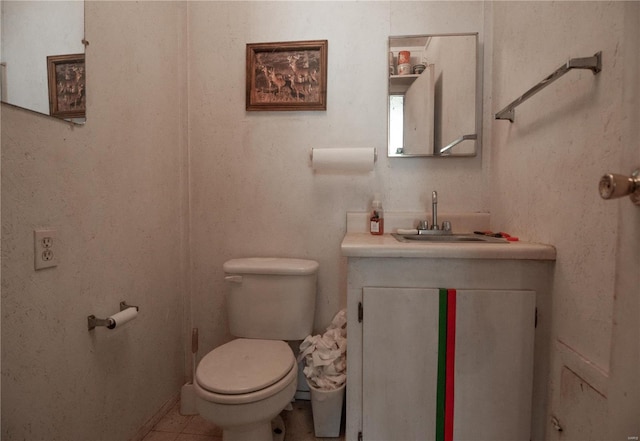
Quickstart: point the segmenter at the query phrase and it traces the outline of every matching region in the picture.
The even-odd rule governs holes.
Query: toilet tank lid
[[[239,274],[258,274],[281,275],[307,275],[316,273],[319,266],[318,262],[311,260],[287,258],[269,258],[258,257],[254,258],[242,258],[229,260],[224,263],[223,268],[226,273]]]

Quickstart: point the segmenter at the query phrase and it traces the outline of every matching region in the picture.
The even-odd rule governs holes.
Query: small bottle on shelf
[[[370,219],[370,233],[373,235],[380,235],[384,234],[384,214],[379,194],[375,194],[374,199],[372,203],[372,207]]]

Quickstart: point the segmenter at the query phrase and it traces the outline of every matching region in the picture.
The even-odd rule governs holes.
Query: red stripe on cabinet
[[[454,400],[454,381],[455,359],[455,341],[456,319],[456,289],[449,289],[447,292],[447,324],[446,347],[446,379],[445,418],[444,437],[445,441],[453,441]]]

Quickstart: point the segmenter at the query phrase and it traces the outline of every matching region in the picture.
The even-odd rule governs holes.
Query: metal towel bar
[[[545,78],[539,83],[530,89],[503,109],[495,114],[495,119],[503,120],[506,119],[514,123],[515,115],[515,107],[516,107],[559,78],[572,69],[591,69],[594,75],[600,72],[602,67],[601,50],[591,57],[581,58],[573,58],[563,65],[550,75]]]

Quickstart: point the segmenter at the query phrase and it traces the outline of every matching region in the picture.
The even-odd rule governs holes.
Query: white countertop
[[[504,243],[480,243],[474,242],[438,243],[430,242],[402,243],[389,234],[379,235],[373,235],[369,233],[355,232],[347,232],[341,244],[342,255],[348,257],[394,257],[427,258],[476,259],[503,259],[526,260],[556,260],[556,248],[549,245],[517,241]]]

